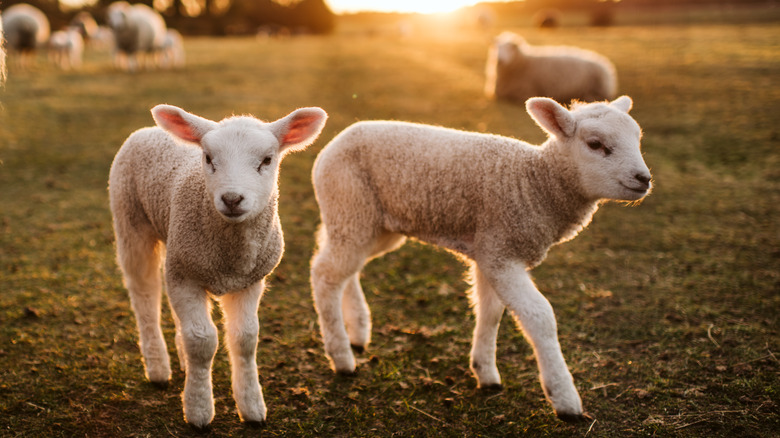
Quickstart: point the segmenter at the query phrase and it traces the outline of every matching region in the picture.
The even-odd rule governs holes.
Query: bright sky
[[[335,13],[365,11],[400,12],[418,12],[423,13],[446,12],[450,12],[465,6],[470,6],[480,2],[477,0],[326,0]]]

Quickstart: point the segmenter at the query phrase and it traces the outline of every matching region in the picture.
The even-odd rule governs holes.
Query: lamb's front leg
[[[225,319],[224,325],[232,372],[232,386],[234,397],[241,420],[250,423],[264,423],[266,416],[266,408],[261,387],[259,381],[256,359],[259,325],[257,311],[264,285],[262,281],[246,290],[226,295],[220,299]]]
[[[184,349],[186,364],[186,374],[184,391],[182,396],[185,420],[196,427],[205,427],[212,421],[214,414],[214,404],[212,390],[211,372],[212,362],[216,352],[218,343],[217,330],[210,316],[210,302],[206,291],[194,284],[178,283],[171,282],[169,277],[169,289],[168,293],[171,307],[179,321],[181,338]]]
[[[517,322],[532,345],[540,370],[540,377],[544,393],[552,405],[558,417],[566,421],[577,421],[583,417],[582,403],[562,353],[558,340],[556,322],[553,310],[547,299],[536,288],[524,264],[505,262],[497,266],[489,264],[479,265],[481,270],[499,297],[512,312]]]

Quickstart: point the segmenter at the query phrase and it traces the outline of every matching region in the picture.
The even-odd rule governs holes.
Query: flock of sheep
[[[572,422],[588,418],[560,348],[553,308],[533,283],[529,271],[543,261],[550,247],[575,237],[589,222],[601,204],[608,200],[636,202],[652,191],[651,175],[640,150],[641,128],[629,114],[633,101],[626,95],[613,100],[617,88],[614,67],[603,56],[573,48],[533,48],[513,34],[502,34],[490,50],[486,91],[492,96],[524,102],[529,114],[549,137],[541,146],[510,138],[396,121],[361,121],[345,129],[322,149],[313,167],[312,180],[322,219],[311,267],[311,285],[325,352],[335,372],[352,375],[357,367],[354,355],[369,347],[372,316],[358,277],[366,262],[401,247],[408,237],[446,248],[468,263],[473,287],[469,294],[476,317],[470,365],[481,389],[502,385],[496,363],[496,341],[500,318],[507,307],[533,348],[538,363],[543,391],[559,418]],[[109,192],[118,260],[136,317],[147,379],[164,388],[172,375],[168,350],[160,326],[162,288],[161,267],[176,328],[175,342],[180,364],[186,375],[182,399],[185,420],[197,428],[208,426],[215,414],[210,372],[219,337],[209,309],[215,300],[222,308],[232,375],[232,388],[239,416],[246,423],[264,423],[266,412],[256,361],[259,328],[257,314],[265,280],[283,257],[284,241],[278,211],[278,178],[281,161],[288,153],[303,150],[317,139],[328,117],[321,108],[301,108],[270,124],[249,116],[233,116],[220,121],[209,120],[167,104],[151,109],[156,126],[131,133],[118,152],[109,171]],[[161,24],[144,9],[117,3],[108,14],[118,40],[117,49],[127,56],[156,49]],[[3,12],[3,23],[10,47],[18,51],[32,35],[20,30],[34,15],[22,20],[9,9]],[[123,24],[139,18],[151,27],[133,35]],[[127,68],[139,68],[134,60]]]
[[[63,70],[78,69],[82,66],[85,47],[108,48],[112,51],[115,67],[134,72],[141,68],[179,68],[184,66],[184,51],[182,38],[178,31],[167,28],[162,16],[151,8],[142,4],[131,5],[124,1],[116,1],[108,7],[106,15],[106,26],[100,26],[88,12],[80,12],[65,29],[52,32],[46,15],[36,7],[24,3],[11,6],[2,12],[2,24],[8,51],[18,58],[18,64],[23,68],[29,67],[38,49],[46,49],[51,62]]]

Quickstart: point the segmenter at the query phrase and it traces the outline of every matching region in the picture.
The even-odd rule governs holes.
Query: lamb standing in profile
[[[617,92],[617,81],[615,67],[607,58],[594,52],[574,47],[558,46],[531,46],[520,36],[510,32],[504,32],[496,38],[494,45],[490,47],[487,59],[485,92],[488,97],[521,102],[535,96],[549,97],[559,102],[566,103],[576,99],[588,102],[613,99]]]
[[[127,139],[115,157],[109,176],[109,190],[119,263],[136,317],[147,377],[153,383],[166,386],[171,374],[167,348],[160,327],[161,288],[160,268],[164,253],[167,293],[176,324],[176,342],[180,363],[186,373],[183,401],[185,419],[194,426],[204,427],[213,420],[214,408],[211,381],[211,364],[217,348],[217,330],[211,318],[210,303],[214,298],[222,307],[232,373],[232,387],[240,418],[246,422],[256,423],[265,421],[266,411],[256,365],[258,326],[257,309],[264,287],[264,279],[280,261],[284,244],[277,208],[279,163],[287,153],[303,149],[317,138],[328,116],[319,108],[298,109],[282,119],[267,124],[249,116],[227,118],[218,123],[188,113],[174,106],[158,105],[151,111],[158,127],[139,129]]]
[[[9,52],[13,54],[18,54],[18,65],[26,69],[33,63],[35,54],[37,49],[45,46],[50,34],[50,25],[48,19],[40,9],[25,3],[20,3],[9,7],[3,12],[2,19],[5,37]]]
[[[540,370],[542,387],[559,418],[575,421],[583,417],[582,404],[558,342],[554,310],[534,284],[528,271],[543,261],[550,246],[571,239],[587,225],[603,200],[638,201],[651,191],[651,176],[640,152],[641,127],[628,114],[633,102],[625,95],[610,103],[576,104],[570,111],[548,98],[532,98],[526,104],[528,112],[551,137],[539,147],[510,138],[400,122],[358,122],[339,134],[319,154],[313,169],[313,183],[323,222],[318,234],[318,251],[312,259],[311,280],[325,351],[337,373],[354,373],[355,361],[350,344],[360,351],[369,344],[371,324],[369,309],[359,282],[359,273],[367,261],[402,246],[407,236],[449,249],[469,261],[474,287],[470,295],[476,316],[470,364],[480,387],[500,386],[501,380],[495,361],[497,331],[504,308],[508,307],[533,347]]]

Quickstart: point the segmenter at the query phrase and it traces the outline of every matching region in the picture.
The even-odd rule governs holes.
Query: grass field
[[[11,69],[0,103],[0,436],[185,436],[195,433],[181,419],[182,372],[176,369],[169,389],[161,391],[144,380],[134,320],[114,259],[112,230],[106,190],[108,170],[115,151],[133,130],[152,124],[149,108],[165,101],[212,119],[239,112],[273,120],[300,106],[321,106],[331,115],[321,139],[307,151],[288,157],[282,165],[280,209],[287,249],[259,309],[261,328],[258,364],[270,417],[261,431],[240,424],[231,395],[226,351],[221,346],[214,363],[216,417],[207,436],[514,436],[596,436],[771,437],[780,429],[780,337],[780,139],[780,24],[627,26],[599,29],[564,27],[553,32],[519,28],[532,44],[577,44],[607,54],[617,65],[621,91],[634,99],[633,115],[645,131],[643,148],[657,188],[639,207],[606,204],[578,239],[555,248],[533,276],[556,310],[561,344],[585,406],[596,421],[571,426],[556,419],[542,393],[531,348],[505,314],[497,354],[505,390],[489,393],[479,391],[467,365],[473,317],[468,310],[462,264],[448,253],[414,243],[368,265],[362,280],[374,317],[373,345],[360,358],[359,374],[353,378],[334,377],[323,354],[308,283],[308,268],[318,214],[310,183],[310,170],[317,153],[336,133],[358,119],[393,118],[487,132],[541,142],[545,138],[520,106],[489,101],[481,95],[487,36],[473,31],[431,32],[409,39],[354,30],[327,37],[304,37],[286,40],[188,39],[188,67],[183,72],[124,74],[111,70],[107,55],[90,53],[84,71],[63,74],[43,64],[28,73]],[[166,308],[165,327],[174,366],[173,325]]]

